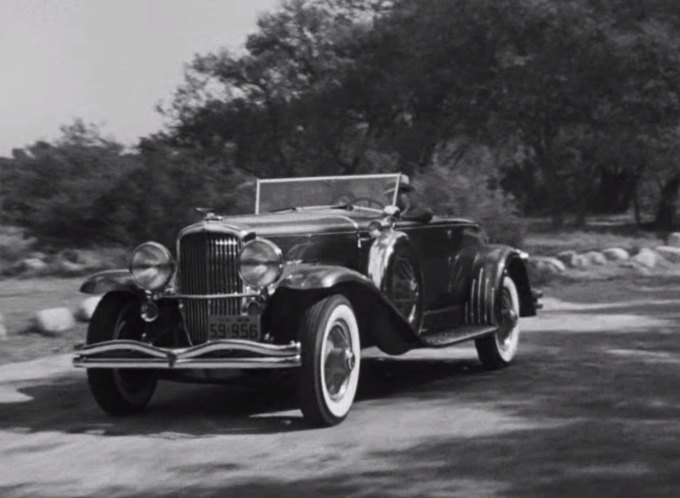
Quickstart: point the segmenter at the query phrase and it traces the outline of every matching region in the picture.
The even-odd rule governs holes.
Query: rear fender
[[[119,269],[121,270],[110,270],[97,273],[87,278],[80,287],[80,292],[87,294],[103,294],[114,291],[120,291],[133,293],[137,294],[144,291],[135,284],[128,270]]]
[[[491,245],[480,248],[474,260],[470,287],[464,310],[464,320],[466,325],[496,325],[497,321],[496,311],[502,280],[506,275],[512,278],[517,288],[520,301],[520,316],[524,317],[536,315],[536,307],[530,286],[526,268],[521,251],[507,246]]]

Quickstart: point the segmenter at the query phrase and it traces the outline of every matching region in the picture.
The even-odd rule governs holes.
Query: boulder
[[[91,296],[82,301],[75,311],[74,315],[76,320],[84,322],[90,321],[91,318],[95,310],[101,299],[101,296]]]
[[[583,269],[588,267],[589,265],[590,267],[590,262],[587,256],[583,254],[576,254],[572,260],[572,264],[573,268],[579,269]]]
[[[630,259],[630,254],[625,249],[619,248],[610,248],[602,250],[602,254],[610,261],[624,261]]]
[[[42,272],[47,268],[47,264],[43,260],[36,258],[27,258],[21,260],[15,265],[16,273],[21,273],[38,274]]]
[[[38,332],[48,335],[54,335],[71,329],[75,326],[75,322],[73,314],[68,308],[62,307],[46,309],[37,312],[33,318],[32,329]]]
[[[667,246],[676,247],[680,247],[680,232],[674,232],[669,234],[667,241]]]
[[[7,339],[7,330],[4,324],[4,318],[1,312],[0,315],[0,341],[3,341]]]
[[[529,263],[539,271],[553,273],[562,273],[566,271],[566,268],[563,262],[556,258],[552,257],[545,257],[537,256],[530,258]]]
[[[631,260],[637,263],[646,268],[654,268],[659,265],[662,259],[657,252],[652,249],[648,248],[642,248],[638,253],[631,258]]]
[[[88,271],[84,264],[79,263],[75,263],[65,259],[61,259],[52,264],[51,270],[61,275],[68,276],[77,276],[82,275]]]
[[[655,251],[671,263],[676,264],[680,264],[680,247],[664,246],[659,246],[655,248]]]
[[[607,261],[606,257],[601,253],[597,251],[591,251],[582,255],[587,261],[587,266],[594,265],[606,265]]]
[[[566,250],[568,251],[563,251],[557,254],[556,258],[567,266],[571,267],[575,267],[575,259],[578,255],[576,251],[570,250]]]

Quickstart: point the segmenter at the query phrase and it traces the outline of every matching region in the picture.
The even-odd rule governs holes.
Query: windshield
[[[349,206],[381,210],[387,205],[394,205],[396,198],[396,192],[400,174],[377,174],[371,175],[313,177],[258,180],[256,195],[256,213],[270,212],[287,209],[334,206]]]

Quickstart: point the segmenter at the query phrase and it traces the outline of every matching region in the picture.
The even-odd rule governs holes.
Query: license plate
[[[245,339],[255,341],[259,341],[261,336],[259,316],[234,316],[212,315],[208,317],[208,325],[209,339],[213,340],[222,339]]]

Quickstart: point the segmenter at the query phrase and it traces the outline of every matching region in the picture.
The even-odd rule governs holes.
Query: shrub
[[[522,245],[526,230],[525,225],[519,217],[513,199],[499,189],[492,186],[490,177],[480,172],[448,169],[442,166],[433,166],[415,178],[419,202],[430,207],[437,214],[468,218],[480,224],[487,232],[493,242],[507,244],[518,247]]]
[[[36,242],[35,238],[26,237],[23,229],[17,227],[7,226],[0,226],[0,263],[10,264],[14,263],[23,258],[28,257]]]

